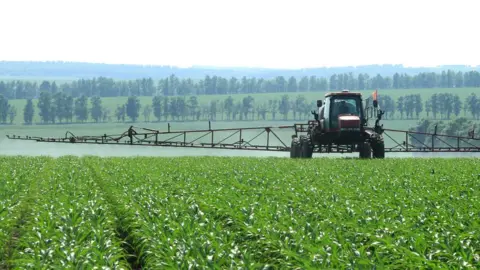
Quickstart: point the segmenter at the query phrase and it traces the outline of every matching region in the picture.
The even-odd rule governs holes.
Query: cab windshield
[[[331,100],[331,115],[332,127],[334,128],[338,127],[338,116],[343,115],[353,115],[358,116],[362,118],[361,106],[361,102],[359,98],[351,97],[336,97]]]
[[[360,107],[359,104],[358,106],[359,100],[355,98],[351,98],[345,97],[347,98],[336,98],[332,100],[332,114],[336,116],[343,114],[355,115],[360,116]]]

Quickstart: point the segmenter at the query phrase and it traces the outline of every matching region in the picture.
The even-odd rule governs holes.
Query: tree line
[[[301,94],[294,96],[284,95],[266,100],[256,100],[252,95],[239,99],[234,99],[231,95],[224,99],[214,99],[204,103],[200,103],[197,96],[184,97],[154,96],[148,104],[142,104],[137,96],[130,96],[124,104],[118,104],[113,108],[103,105],[101,96],[88,97],[84,95],[78,97],[68,96],[61,91],[54,94],[45,91],[41,93],[35,107],[32,99],[28,99],[23,111],[24,124],[32,124],[36,113],[43,124],[68,123],[78,122],[83,123],[90,121],[98,122],[153,121],[181,121],[218,120],[236,121],[249,120],[304,120],[311,119],[311,111],[316,108],[316,101],[307,99]],[[453,115],[457,118],[461,116],[480,120],[480,99],[474,92],[463,101],[456,94],[446,93],[434,94],[424,101],[419,94],[404,95],[395,99],[387,95],[378,95],[380,109],[385,111],[384,119],[419,119],[424,111],[429,119],[451,119]],[[8,99],[0,94],[0,122],[5,123],[13,123],[17,113],[17,109],[9,103]]]
[[[457,94],[447,93],[432,94],[425,102],[423,102],[420,94],[410,94],[398,97],[397,100],[393,100],[390,96],[378,95],[379,105],[385,112],[384,119],[421,119],[420,114],[424,111],[428,119],[451,119],[452,115],[459,117],[463,111],[463,116],[469,116],[475,119],[480,119],[480,100],[474,92],[470,95],[462,102],[460,98]]]
[[[476,71],[462,72],[456,72],[451,69],[440,73],[426,72],[413,75],[396,73],[392,76],[383,76],[379,74],[373,76],[363,73],[356,75],[349,73],[334,74],[328,77],[307,76],[299,77],[289,77],[279,76],[269,79],[250,77],[232,77],[228,78],[217,76],[206,75],[203,79],[195,80],[191,78],[180,78],[173,74],[160,80],[154,80],[150,77],[132,80],[116,80],[105,77],[98,77],[90,79],[83,79],[58,84],[54,81],[45,80],[40,83],[29,81],[16,80],[8,81],[0,81],[0,94],[9,99],[27,99],[38,98],[42,92],[48,92],[53,95],[59,92],[75,98],[83,96],[90,97],[97,96],[102,97],[157,96],[213,95],[222,94],[226,95],[264,93],[301,92],[309,92],[348,89],[353,90],[380,89],[444,88],[480,87],[480,72]]]
[[[9,102],[7,98],[6,98],[2,95],[0,95],[0,123],[4,123],[2,124],[8,123],[12,124],[16,116],[17,112],[16,107],[10,104],[9,103]]]
[[[456,138],[444,137],[440,137],[436,138],[430,135],[421,134],[421,133],[442,134],[453,136],[459,136],[471,138],[473,137],[477,138],[480,131],[480,125],[477,123],[464,117],[460,117],[452,121],[446,122],[440,121],[436,121],[429,119],[422,119],[418,122],[416,127],[410,128],[409,131],[420,132],[420,134],[411,134],[409,140],[409,144],[419,147],[432,147],[432,140],[435,147],[470,147],[475,146],[480,147],[480,142],[471,140],[457,140]]]

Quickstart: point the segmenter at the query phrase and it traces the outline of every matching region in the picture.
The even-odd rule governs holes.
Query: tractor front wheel
[[[301,153],[301,157],[304,158],[312,158],[313,154],[313,147],[311,143],[311,140],[307,137],[309,136],[301,136],[300,139]]]
[[[379,139],[372,142],[372,150],[373,158],[378,158],[382,159],[385,158],[385,147],[383,139]]]
[[[292,140],[290,151],[290,158],[300,158],[301,152],[301,146],[298,138],[296,137],[295,136]]]
[[[312,158],[313,154],[313,147],[311,142],[308,136],[303,135],[299,137],[301,138],[295,137],[292,140],[292,141],[290,149],[290,158]]]
[[[372,150],[370,144],[368,142],[364,142],[360,144],[359,145],[359,157],[363,159],[368,159],[372,157]]]

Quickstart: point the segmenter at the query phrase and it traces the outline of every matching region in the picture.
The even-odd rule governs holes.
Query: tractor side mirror
[[[317,100],[317,107],[321,107],[322,105],[322,100]]]

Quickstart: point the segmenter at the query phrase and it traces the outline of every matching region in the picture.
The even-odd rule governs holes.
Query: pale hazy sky
[[[275,1],[256,0],[230,1],[199,0],[195,1],[91,0],[74,1],[66,0],[0,0],[0,60],[55,60],[112,63],[155,64],[184,66],[201,65],[297,68],[301,67],[375,64],[404,64],[408,66],[452,64],[480,65],[480,0],[413,0],[391,1],[387,0]]]

